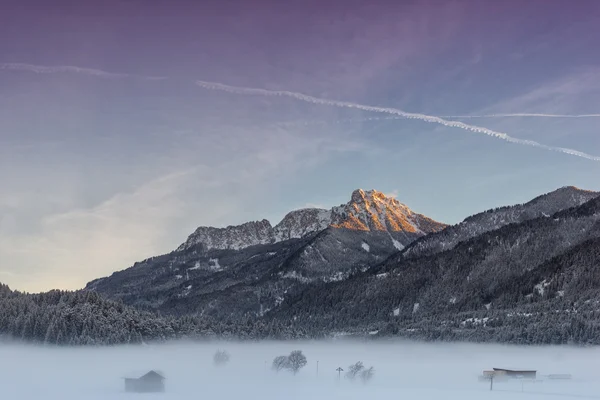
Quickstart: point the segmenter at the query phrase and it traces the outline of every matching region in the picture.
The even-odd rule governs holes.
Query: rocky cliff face
[[[353,192],[348,203],[329,209],[308,208],[290,212],[274,227],[266,220],[245,223],[240,225],[223,228],[205,227],[200,227],[176,250],[181,251],[200,245],[210,249],[232,249],[236,250],[260,244],[269,244],[291,239],[298,239],[313,233],[321,231],[329,227],[360,231],[373,231],[410,234],[408,236],[421,235],[442,230],[446,225],[414,212],[409,208],[395,199],[375,190],[366,191],[359,189]]]
[[[331,223],[331,210],[312,208],[307,208],[293,211],[287,214],[280,223],[276,225],[274,229],[275,233],[274,234],[276,241],[281,241],[296,238],[301,238],[311,233],[321,231],[327,228]]]
[[[436,232],[442,230],[446,225],[433,220],[423,215],[415,213],[409,208],[395,199],[375,190],[365,191],[360,189],[353,192],[349,203],[332,209],[332,227],[369,231],[404,232],[422,234]]]
[[[225,228],[203,227],[199,227],[193,234],[189,236],[185,243],[179,246],[177,250],[181,251],[198,245],[202,245],[208,249],[240,249],[255,245],[273,243],[275,240],[273,228],[268,220],[264,219],[260,221],[249,222],[235,226],[229,226]]]

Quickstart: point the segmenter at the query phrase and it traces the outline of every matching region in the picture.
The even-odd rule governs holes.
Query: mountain
[[[183,251],[198,245],[204,246],[207,249],[240,249],[254,245],[273,243],[275,239],[273,228],[268,220],[264,219],[260,221],[249,222],[235,226],[229,226],[225,228],[203,227],[199,227],[183,244],[178,247],[177,251]]]
[[[151,258],[135,264],[130,268],[88,283],[87,288],[134,306],[175,314],[198,314],[221,318],[238,317],[248,315],[261,316],[277,307],[287,298],[301,292],[307,284],[342,280],[358,271],[363,271],[383,261],[418,238],[426,234],[439,231],[446,226],[411,210],[396,200],[374,190],[364,191],[359,189],[353,192],[349,202],[328,210],[318,209],[295,210],[289,213],[274,227],[266,220],[223,228],[199,227],[184,243],[171,253]]]
[[[436,223],[407,209],[395,201],[376,192],[355,191],[349,203],[329,210],[312,209],[291,211],[277,227],[258,223],[267,231],[275,232],[268,243],[255,243],[257,228],[237,229],[236,234],[216,236],[213,230],[200,242],[135,264],[129,268],[89,283],[85,290],[74,292],[54,291],[32,295],[12,291],[0,283],[0,337],[50,344],[101,344],[134,343],[175,338],[313,338],[345,335],[366,337],[397,336],[426,340],[481,341],[526,344],[600,344],[600,196],[568,186],[539,197],[526,204],[500,208],[475,215],[440,232]],[[394,241],[408,240],[403,251],[397,251]],[[251,242],[240,240],[247,232]]]
[[[312,233],[322,231],[328,227],[341,228],[352,230],[389,232],[394,234],[405,233],[401,242],[395,243],[397,247],[402,247],[413,239],[415,235],[422,235],[443,229],[446,225],[435,221],[420,214],[415,213],[402,203],[375,190],[366,191],[359,189],[352,193],[350,202],[333,208],[329,210],[313,208],[297,210],[288,213],[279,224],[274,227],[266,220],[245,223],[240,225],[223,228],[205,227],[199,227],[183,244],[178,247],[176,251],[183,251],[196,246],[201,245],[208,249],[230,249],[237,250],[260,244],[271,244],[286,240],[302,238]]]
[[[311,233],[321,231],[327,228],[331,223],[331,218],[332,210],[328,210],[315,208],[308,208],[289,212],[274,229],[274,235],[275,241],[282,241],[297,238],[305,237]]]
[[[331,209],[331,226],[356,230],[372,231],[403,232],[423,235],[429,233],[439,231],[446,226],[423,215],[414,213],[405,205],[395,199],[375,190],[365,192],[359,189],[353,192],[350,203]]]
[[[517,343],[534,343],[597,342],[600,317],[596,314],[600,295],[600,196],[583,193],[594,198],[578,206],[561,210],[549,215],[544,210],[581,202],[577,189],[565,188],[521,206],[499,209],[500,215],[492,219],[494,211],[465,221],[503,221],[504,226],[496,229],[480,228],[483,233],[456,242],[447,250],[428,251],[418,254],[411,249],[425,242],[432,244],[428,249],[443,248],[435,239],[448,243],[445,233],[431,235],[410,245],[401,255],[394,256],[374,268],[343,281],[312,285],[268,314],[267,318],[289,321],[315,336],[336,332],[357,333],[376,332],[382,335],[390,334],[421,338],[505,341]],[[508,216],[518,215],[524,221],[507,224]],[[537,211],[523,212],[524,208],[531,210],[539,206]],[[570,326],[580,326],[579,330],[573,331]],[[533,217],[538,210],[542,216]],[[447,229],[459,231],[455,226]]]
[[[549,216],[559,211],[580,205],[597,197],[600,193],[580,189],[572,186],[568,186],[540,196],[524,204],[503,207],[490,210],[468,217],[463,222],[449,227],[441,232],[427,236],[416,242],[402,254],[403,257],[414,258],[451,249],[460,242],[512,223],[518,223],[540,217]]]

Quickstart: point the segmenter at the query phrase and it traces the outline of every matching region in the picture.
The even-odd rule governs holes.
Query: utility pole
[[[319,362],[317,359],[316,370],[316,374],[318,378],[319,372]]]
[[[340,381],[341,376],[341,372],[344,371],[341,367],[339,367],[335,370],[338,372],[338,381]]]
[[[490,376],[490,391],[494,390],[493,389],[493,384],[494,374],[493,374],[491,375]]]

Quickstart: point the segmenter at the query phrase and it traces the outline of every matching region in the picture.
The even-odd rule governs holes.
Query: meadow
[[[6,344],[0,344],[0,386],[3,399],[18,400],[58,399],[65,400],[151,398],[172,399],[253,399],[270,400],[293,399],[438,399],[447,400],[561,398],[600,398],[600,371],[598,367],[600,348],[526,347],[470,344],[429,344],[406,342],[358,342],[339,340],[327,342],[312,342],[200,343],[176,342],[165,344],[88,348],[64,348]],[[151,370],[157,370],[166,377],[164,393],[134,394],[125,392],[123,378],[140,376]],[[494,368],[536,369],[538,373],[536,382],[517,380],[495,383],[491,392],[489,383],[478,380],[483,371]],[[302,350],[307,359],[307,365],[295,376],[287,371],[274,372],[270,365],[276,356],[289,354],[292,350]],[[349,365],[361,360],[366,367],[374,366],[375,374],[369,382],[351,381],[343,376]],[[213,356],[218,349],[226,350],[231,358],[225,365],[215,366]],[[546,379],[548,374],[571,374],[573,379],[561,381]],[[338,376],[337,367],[346,370]]]

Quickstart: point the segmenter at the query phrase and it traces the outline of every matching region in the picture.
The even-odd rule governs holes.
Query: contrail
[[[545,145],[536,141],[520,139],[512,137],[505,133],[496,131],[486,128],[468,124],[462,122],[447,120],[440,117],[417,113],[406,112],[397,108],[378,107],[349,102],[326,99],[311,96],[296,92],[243,87],[236,87],[216,82],[196,81],[196,85],[206,89],[223,91],[236,94],[258,95],[265,96],[280,96],[293,98],[302,101],[314,104],[325,105],[346,108],[358,109],[366,111],[396,115],[408,119],[416,119],[449,127],[458,128],[484,134],[513,143],[532,146],[548,150],[555,151],[584,158],[595,161],[600,161],[600,156],[595,156],[576,150],[567,148]]]
[[[445,115],[439,117],[446,118],[494,118],[517,117],[528,117],[551,118],[595,118],[600,117],[600,114],[556,114],[534,113],[509,113],[507,114],[494,114],[472,115]]]
[[[512,114],[493,114],[471,115],[439,115],[436,117],[445,118],[461,118],[465,119],[470,118],[506,118],[515,117],[560,118],[596,118],[600,117],[600,114],[551,114],[529,113],[514,113]],[[324,124],[331,124],[350,123],[375,121],[398,120],[406,119],[404,117],[394,116],[388,117],[373,117],[351,118],[332,120],[304,120],[281,122],[280,125],[285,126]]]
[[[353,118],[349,118],[330,120],[306,120],[286,121],[278,123],[279,125],[284,126],[307,125],[316,125],[337,124],[348,123],[365,122],[372,121],[395,120],[402,120],[406,118],[402,117],[397,117],[391,116],[389,117],[373,117]]]
[[[545,145],[535,141],[515,138],[505,133],[457,121],[448,120],[443,118],[473,118],[530,116],[559,118],[560,117],[573,118],[600,117],[600,114],[571,115],[545,114],[496,114],[473,116],[449,116],[441,117],[418,113],[412,113],[394,108],[379,107],[315,97],[296,92],[286,91],[276,91],[263,89],[231,86],[216,82],[198,81],[194,84],[207,89],[218,90],[238,94],[243,94],[267,96],[285,96],[309,103],[339,107],[358,109],[366,111],[395,115],[401,118],[422,120],[423,121],[485,134],[494,137],[513,143],[532,146],[548,150],[560,152],[600,162],[600,157],[592,155],[573,149]],[[74,73],[112,79],[129,78],[148,80],[164,80],[169,78],[165,77],[109,72],[103,70],[73,66],[48,66],[20,63],[0,63],[0,70],[26,71],[41,74],[66,73]]]
[[[40,74],[71,73],[89,75],[104,78],[114,79],[129,78],[134,78],[148,80],[163,80],[168,78],[166,77],[161,77],[138,75],[134,74],[118,73],[109,72],[97,69],[77,67],[78,66],[48,66],[18,63],[0,63],[0,69],[3,70],[24,71]]]

